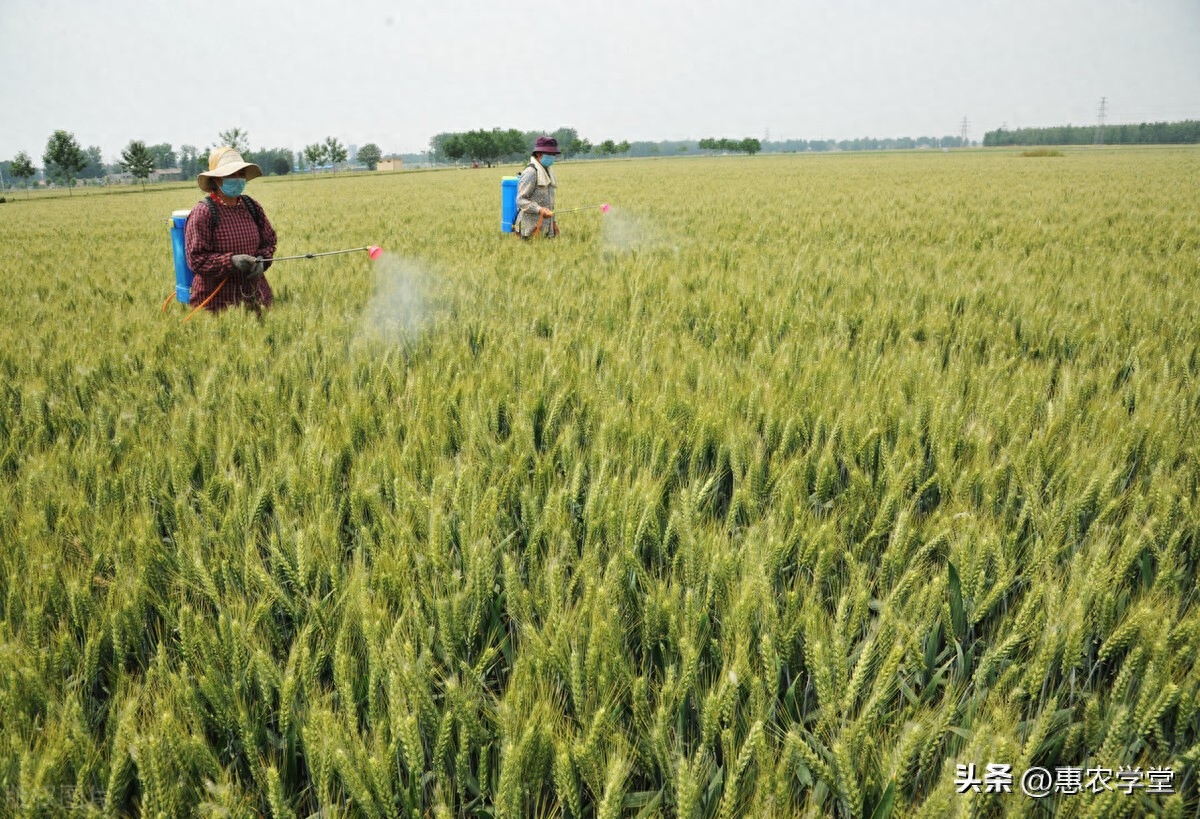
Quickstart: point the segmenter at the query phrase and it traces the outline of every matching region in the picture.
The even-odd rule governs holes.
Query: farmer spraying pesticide
[[[259,166],[244,161],[237,150],[222,146],[210,155],[208,171],[198,174],[198,185],[209,194],[189,212],[181,211],[172,216],[177,288],[162,309],[177,295],[181,301],[187,299],[193,309],[188,319],[202,308],[214,311],[242,303],[259,314],[273,303],[273,293],[263,273],[275,262],[314,258],[365,251],[372,261],[380,260],[383,252],[381,247],[372,245],[347,249],[278,257],[274,256],[277,237],[260,204],[244,193],[246,182],[262,175]],[[187,212],[186,224],[178,217]]]
[[[260,204],[244,193],[247,182],[263,175],[258,165],[244,161],[239,152],[228,146],[215,149],[209,157],[208,170],[198,174],[197,184],[208,195],[194,206],[187,220],[184,239],[188,264],[194,274],[189,300],[193,307],[216,311],[242,303],[257,312],[272,305],[272,290],[264,275],[275,254],[277,235]]]
[[[577,207],[555,212],[554,206],[557,183],[552,167],[560,151],[556,139],[543,135],[537,139],[529,164],[519,177],[505,176],[501,185],[501,233],[511,232],[525,240],[539,235],[550,238],[560,235],[556,215],[597,209],[606,214],[611,206],[607,203]]]
[[[513,229],[525,240],[540,235],[549,238],[555,237],[558,232],[553,209],[557,185],[552,166],[560,151],[556,139],[544,135],[537,138],[529,164],[519,177],[516,203],[518,212]]]

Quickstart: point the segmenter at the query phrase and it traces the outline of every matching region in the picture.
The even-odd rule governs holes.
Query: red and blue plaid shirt
[[[209,195],[219,211],[218,227],[213,232],[211,207],[202,200],[192,210],[186,223],[185,242],[187,260],[194,274],[190,297],[191,305],[200,305],[219,288],[219,292],[206,304],[206,309],[215,311],[238,304],[248,304],[254,307],[271,307],[273,295],[265,276],[251,277],[233,268],[232,256],[243,254],[264,258],[264,268],[269,267],[276,248],[277,236],[265,213],[259,208],[262,224],[261,235],[258,225],[240,196],[232,205],[227,205],[214,194]]]

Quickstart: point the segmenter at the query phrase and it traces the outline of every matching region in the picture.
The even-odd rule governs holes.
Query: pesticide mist
[[[675,245],[665,231],[648,219],[615,207],[603,217],[601,233],[601,246],[604,252],[613,253],[622,253],[637,250],[659,249]]]
[[[426,301],[424,295],[426,276],[417,264],[385,251],[375,263],[373,292],[364,312],[362,331],[362,336],[387,341],[398,341],[415,336],[424,327],[427,317]]]

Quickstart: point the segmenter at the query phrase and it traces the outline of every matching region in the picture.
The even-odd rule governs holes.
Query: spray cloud
[[[671,246],[671,242],[661,229],[657,229],[647,220],[623,209],[614,207],[603,217],[601,231],[601,248],[608,253],[622,253],[638,250],[660,249]]]
[[[366,337],[395,342],[417,335],[425,325],[428,315],[424,296],[426,277],[422,270],[414,263],[387,252],[381,252],[375,262],[373,292],[364,312],[362,334]]]

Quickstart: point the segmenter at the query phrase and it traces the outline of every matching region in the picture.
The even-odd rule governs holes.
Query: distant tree
[[[382,157],[381,149],[374,143],[367,143],[358,150],[357,157],[358,161],[364,164],[372,171],[376,170],[378,164]]]
[[[617,152],[616,145],[612,139],[606,139],[599,144],[596,148],[596,152],[602,155],[612,155]]]
[[[147,150],[153,155],[155,164],[154,167],[160,169],[167,169],[177,167],[177,161],[175,152],[169,143],[162,143],[160,144],[147,146]]]
[[[253,151],[243,154],[243,158],[247,161],[258,165],[265,175],[281,175],[290,172],[292,164],[292,153],[290,149],[282,148],[269,149],[263,148],[257,151]]]
[[[467,147],[462,135],[458,134],[448,134],[446,139],[441,142],[441,152],[444,157],[451,161],[456,162],[464,157],[467,151]]]
[[[698,148],[702,150],[729,152],[742,152],[752,155],[762,150],[762,142],[756,138],[748,137],[740,140],[736,140],[728,138],[705,138],[698,141]]]
[[[493,133],[482,128],[462,133],[461,138],[466,157],[474,161],[483,161],[490,167],[493,161],[500,156]]]
[[[529,155],[533,143],[528,141],[523,133],[516,129],[509,129],[505,131],[494,131],[497,151],[500,158],[523,158]]]
[[[458,139],[459,135],[455,133],[443,132],[431,137],[429,145],[431,161],[442,160],[451,160],[455,161],[463,155],[460,152],[457,157],[452,157],[447,153],[446,148],[447,143]]]
[[[460,134],[461,143],[466,157],[474,161],[482,162],[490,167],[502,157],[518,152],[523,153],[526,147],[525,135],[513,128],[508,131],[477,129]]]
[[[122,153],[120,164],[136,178],[142,181],[143,191],[145,187],[145,180],[155,168],[155,157],[147,148],[143,141],[133,139]]]
[[[239,127],[232,127],[234,128],[219,132],[218,137],[220,145],[226,145],[231,147],[240,153],[244,153],[248,151],[250,146],[248,132],[243,130]]]
[[[576,147],[579,140],[578,132],[574,128],[566,127],[562,127],[552,132],[551,136],[556,140],[561,151],[564,157],[570,157],[577,153]]]
[[[43,157],[43,162],[47,174],[52,180],[60,181],[67,186],[70,194],[77,175],[87,166],[88,158],[77,142],[74,135],[64,130],[56,130],[48,141]]]
[[[185,144],[181,146],[179,154],[179,166],[184,179],[197,176],[202,169],[200,166],[200,161],[198,149],[194,146]]]
[[[10,166],[10,173],[14,178],[23,180],[23,186],[28,188],[28,180],[36,175],[36,171],[28,154],[21,150],[14,158]]]
[[[98,179],[104,176],[107,171],[99,146],[89,146],[85,151],[86,163],[84,168],[79,174],[79,178],[84,179]]]
[[[583,156],[591,154],[593,152],[594,148],[591,142],[585,138],[577,138],[573,144],[572,149],[572,155],[577,156]]]
[[[326,140],[324,144],[325,154],[327,159],[335,168],[342,163],[346,161],[348,157],[348,153],[344,146],[334,137],[330,136]]]
[[[303,154],[305,160],[314,174],[317,167],[326,161],[327,146],[322,143],[314,143],[305,147]]]
[[[614,153],[619,154],[625,154],[630,152],[631,147],[628,141],[624,140],[616,144]]]

